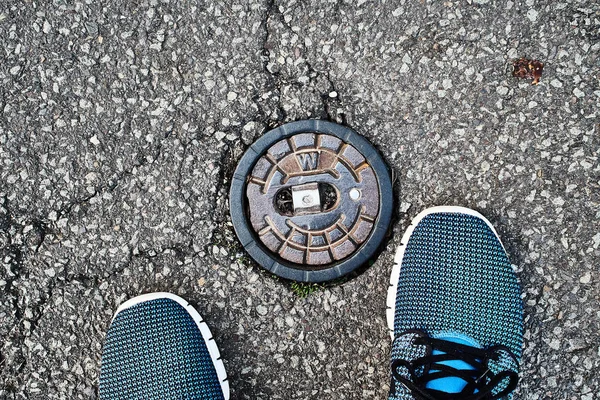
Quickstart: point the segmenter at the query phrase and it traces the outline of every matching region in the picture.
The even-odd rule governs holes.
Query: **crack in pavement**
[[[300,36],[286,20],[282,12],[278,9],[274,0],[269,0],[266,4],[266,12],[261,22],[264,32],[262,43],[262,59],[263,57],[262,69],[266,76],[270,90],[277,92],[278,119],[273,122],[269,121],[264,112],[264,108],[260,102],[261,95],[254,96],[253,100],[259,109],[261,116],[265,121],[268,126],[274,127],[288,120],[288,114],[283,106],[282,89],[284,85],[305,89],[308,84],[295,81],[285,80],[280,72],[272,71],[269,67],[271,53],[273,49],[271,42],[278,43],[279,41],[273,39],[274,34],[269,27],[269,24],[272,19],[277,17],[277,21],[292,34]],[[347,120],[345,113],[338,113],[339,118],[332,114],[332,107],[335,103],[340,109],[343,105],[338,85],[334,83],[331,77],[330,71],[320,71],[313,67],[312,63],[308,59],[308,54],[304,54],[303,58],[303,62],[307,69],[309,82],[315,82],[320,77],[324,78],[328,84],[329,88],[324,92],[315,90],[321,99],[322,112],[323,116],[328,120],[346,124]],[[336,96],[330,96],[333,92]],[[310,88],[314,90],[317,88]]]

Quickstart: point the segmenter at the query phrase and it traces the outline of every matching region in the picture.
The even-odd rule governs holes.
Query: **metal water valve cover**
[[[305,120],[286,124],[266,133],[247,150],[235,171],[230,193],[230,207],[234,229],[247,252],[263,267],[275,274],[288,279],[307,282],[320,282],[338,278],[354,270],[372,257],[385,236],[391,219],[393,198],[391,183],[387,167],[379,154],[369,142],[352,130],[337,124],[319,120]]]

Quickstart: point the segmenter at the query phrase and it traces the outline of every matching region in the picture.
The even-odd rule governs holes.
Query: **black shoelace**
[[[413,339],[413,345],[424,345],[429,347],[428,355],[410,362],[403,360],[393,360],[392,365],[392,374],[394,379],[408,389],[417,400],[445,400],[449,399],[458,400],[486,400],[499,399],[509,394],[516,388],[518,381],[518,374],[512,371],[504,371],[494,374],[488,367],[488,360],[498,360],[500,356],[499,351],[505,351],[514,357],[510,350],[503,346],[497,346],[486,349],[480,349],[444,340],[422,336],[418,336]],[[458,377],[466,382],[464,389],[459,393],[448,393],[426,388],[427,384],[434,380],[449,377]],[[474,368],[467,370],[457,369],[440,363],[452,360],[462,360]],[[398,372],[399,366],[407,369],[410,376],[408,379]],[[493,394],[494,390],[500,387],[505,387],[500,392]],[[433,355],[433,350],[440,350],[441,354]],[[392,391],[395,387],[392,380]]]

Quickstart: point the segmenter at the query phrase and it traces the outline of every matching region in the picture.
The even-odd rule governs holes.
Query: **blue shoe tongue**
[[[463,390],[467,383],[466,381],[458,377],[445,377],[430,381],[426,386],[426,388],[448,393],[459,393]],[[482,348],[479,344],[472,339],[463,335],[457,335],[445,333],[435,338],[477,348]],[[475,368],[466,362],[461,360],[449,360],[447,361],[438,362],[440,364],[448,366],[458,370],[474,370]],[[443,352],[438,350],[434,350],[431,355],[437,355],[446,354]],[[439,370],[432,370],[429,372],[436,372]]]

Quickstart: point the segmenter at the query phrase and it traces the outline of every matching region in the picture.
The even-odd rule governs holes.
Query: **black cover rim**
[[[287,123],[267,132],[252,144],[242,156],[234,173],[230,190],[229,205],[233,226],[237,236],[247,253],[261,266],[279,277],[302,282],[324,282],[339,278],[355,270],[366,263],[375,254],[385,238],[392,217],[393,205],[393,193],[389,170],[380,154],[370,142],[350,128],[327,121],[314,119]],[[320,133],[332,135],[351,144],[364,156],[374,170],[380,192],[379,213],[372,231],[369,237],[358,250],[347,258],[322,269],[314,270],[301,269],[293,265],[298,265],[279,258],[263,245],[251,227],[246,215],[245,189],[247,179],[259,158],[277,141],[301,133]]]

